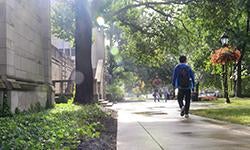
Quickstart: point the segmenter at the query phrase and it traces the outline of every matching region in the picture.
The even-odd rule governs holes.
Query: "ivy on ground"
[[[66,104],[58,104],[52,109],[36,113],[20,114],[10,117],[0,118],[0,149],[65,149],[76,149],[80,142],[89,138],[94,138],[99,137],[101,131],[103,127],[99,121],[108,114],[103,113],[100,108],[96,105],[79,106],[71,103]]]

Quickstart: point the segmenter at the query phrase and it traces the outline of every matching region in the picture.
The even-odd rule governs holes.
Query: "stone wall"
[[[50,70],[49,61],[48,54],[50,47],[50,39],[49,14],[49,4],[48,0],[6,0],[6,13],[7,11],[6,25],[7,55],[7,75],[17,78],[42,82],[49,81],[50,77],[48,71]]]
[[[50,26],[49,14],[50,4],[50,0],[0,0],[0,70],[1,80],[10,85],[10,86],[1,90],[8,93],[8,99],[11,106],[11,110],[14,111],[16,107],[20,108],[21,110],[28,109],[29,105],[39,103],[44,106],[47,100],[51,99],[51,95],[48,94],[51,82],[51,49]]]

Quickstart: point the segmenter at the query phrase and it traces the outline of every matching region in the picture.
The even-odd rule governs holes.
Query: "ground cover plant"
[[[83,106],[75,105],[70,102],[66,104],[56,104],[55,108],[36,113],[28,113],[15,115],[12,117],[8,117],[0,118],[0,149],[62,149],[77,149],[77,147],[82,141],[87,140],[93,138],[98,138],[100,135],[100,131],[103,130],[103,126],[99,121],[103,119],[108,116],[107,114],[102,111],[98,105],[87,105]]]
[[[214,104],[214,108],[205,109],[193,110],[192,109],[192,114],[198,115],[202,116],[219,120],[226,121],[239,124],[250,126],[250,98],[233,98],[231,104],[225,104],[225,102],[221,99],[213,101],[209,101],[213,104]]]

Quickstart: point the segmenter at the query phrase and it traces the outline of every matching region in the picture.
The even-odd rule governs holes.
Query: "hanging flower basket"
[[[239,61],[241,55],[240,51],[230,46],[226,46],[228,47],[225,47],[215,50],[214,51],[211,55],[211,60],[209,60],[213,63],[211,64],[225,64],[231,62],[238,62],[238,59]]]

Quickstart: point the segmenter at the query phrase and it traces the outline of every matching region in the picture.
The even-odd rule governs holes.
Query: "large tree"
[[[84,104],[93,102],[93,73],[91,61],[91,56],[92,34],[92,23],[88,7],[88,0],[76,0],[75,6],[76,8],[76,30],[75,35],[76,57],[76,93],[74,102]]]
[[[205,36],[207,37],[206,43],[211,47],[216,46],[216,40],[215,38],[219,39],[219,34],[222,34],[224,29],[230,36],[230,45],[237,46],[241,51],[241,57],[239,61],[235,67],[237,71],[236,80],[236,87],[235,96],[242,96],[241,90],[242,84],[242,77],[243,66],[245,69],[244,63],[246,66],[246,58],[245,54],[250,47],[249,46],[250,37],[249,34],[249,29],[250,23],[249,25],[250,15],[250,0],[231,0],[223,1],[203,0],[205,1],[200,1],[191,6],[190,5],[189,14],[200,21],[200,27],[209,34]],[[217,46],[220,46],[219,42],[217,42]]]

